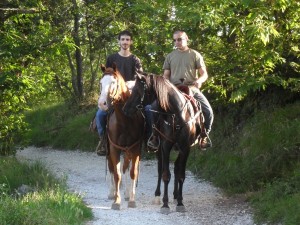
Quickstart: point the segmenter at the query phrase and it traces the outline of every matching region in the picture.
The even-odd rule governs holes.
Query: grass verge
[[[219,119],[214,123],[218,124],[212,135],[214,147],[205,152],[197,153],[196,157],[190,157],[189,164],[189,168],[197,174],[213,182],[216,186],[220,187],[229,194],[243,193],[247,195],[255,211],[255,219],[257,223],[270,222],[286,224],[300,224],[300,218],[299,213],[294,212],[300,212],[300,203],[299,199],[300,191],[300,177],[299,173],[300,169],[300,122],[299,118],[300,106],[300,102],[281,108],[259,112],[254,117],[247,120],[243,126],[238,127],[234,127],[231,117]]]
[[[83,222],[91,219],[93,215],[91,209],[86,206],[79,195],[67,192],[65,182],[62,180],[58,180],[44,168],[44,166],[39,163],[29,165],[19,162],[15,158],[5,157],[1,157],[0,162],[0,224],[7,224],[30,225],[34,224],[47,225],[83,224]],[[20,187],[25,185],[30,188],[25,192],[20,192]]]

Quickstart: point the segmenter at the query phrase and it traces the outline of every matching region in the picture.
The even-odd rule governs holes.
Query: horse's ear
[[[136,73],[135,78],[135,79],[140,80],[142,76],[140,73]]]
[[[103,73],[106,69],[106,68],[104,64],[101,64],[100,66]]]
[[[113,62],[112,67],[115,72],[117,71],[117,66],[115,62]]]

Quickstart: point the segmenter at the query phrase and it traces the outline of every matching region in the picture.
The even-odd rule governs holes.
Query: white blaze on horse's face
[[[100,96],[98,101],[98,105],[100,108],[101,109],[105,111],[107,110],[107,102],[106,102],[109,91],[110,85],[117,82],[113,75],[109,75],[111,74],[107,74],[103,76],[103,77],[100,81],[100,92],[101,90]]]

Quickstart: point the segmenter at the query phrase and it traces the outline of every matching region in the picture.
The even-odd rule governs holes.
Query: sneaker
[[[159,144],[159,138],[156,136],[152,134],[149,139],[147,143],[147,146],[152,149],[154,150],[158,150]]]
[[[201,138],[200,143],[201,144],[199,144],[201,149],[204,150],[207,148],[212,147],[212,144],[210,139],[208,136],[206,137]]]
[[[106,152],[105,148],[102,143],[102,138],[100,138],[100,140],[96,148],[96,152],[98,156],[106,156]]]

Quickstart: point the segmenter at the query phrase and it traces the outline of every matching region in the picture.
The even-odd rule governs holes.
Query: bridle
[[[175,120],[176,114],[174,113],[169,113],[150,109],[151,112],[156,113],[160,115],[164,115],[168,116],[172,118],[172,122],[171,123],[167,122],[169,121],[163,120],[166,125],[172,127],[173,133],[174,134],[180,130],[183,126],[181,125],[175,125]],[[144,117],[143,110],[144,112],[144,104],[146,93],[149,97],[150,96],[150,92],[148,91],[150,87],[148,85],[146,81],[142,80],[140,80],[143,86],[143,91],[141,97],[140,102],[141,103],[136,106],[137,110],[141,112]],[[172,143],[175,143],[176,141],[174,139],[167,136],[158,129],[154,123],[152,126],[152,128],[156,130],[159,134],[167,140]],[[153,83],[153,75],[148,75],[150,79],[150,84]],[[184,105],[182,109],[180,110],[183,110],[186,106],[187,108],[187,103],[188,101],[186,100]],[[188,122],[184,124],[188,124]]]
[[[147,83],[145,81],[141,80],[141,82],[143,85],[143,90],[142,95],[140,100],[140,104],[139,104],[136,106],[137,110],[142,112],[144,108],[145,94],[148,89]]]

